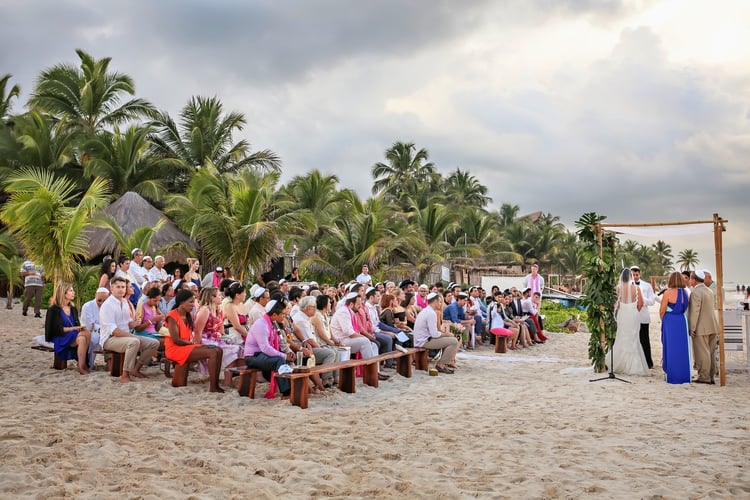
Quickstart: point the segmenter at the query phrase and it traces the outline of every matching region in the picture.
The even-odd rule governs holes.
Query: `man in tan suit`
[[[714,296],[711,290],[704,285],[705,274],[700,269],[691,273],[690,282],[693,287],[689,301],[688,315],[690,335],[693,339],[693,344],[695,363],[698,373],[697,383],[714,384],[714,375],[716,371],[716,362],[713,353],[716,347],[719,329],[719,325],[715,313]]]

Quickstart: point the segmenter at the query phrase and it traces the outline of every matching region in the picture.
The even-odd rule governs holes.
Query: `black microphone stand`
[[[613,368],[614,362],[613,364],[614,349],[612,348],[610,356],[609,371],[608,376],[595,379],[590,379],[589,382],[596,382],[604,380],[616,380],[627,383],[631,383],[631,382],[618,377],[615,374]],[[605,356],[605,362],[606,360],[606,354]],[[614,343],[613,346],[614,348]]]

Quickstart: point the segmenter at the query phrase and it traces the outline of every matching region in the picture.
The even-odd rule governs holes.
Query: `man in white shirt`
[[[452,362],[455,358],[456,353],[458,346],[458,341],[454,335],[449,332],[441,332],[437,326],[437,312],[441,307],[441,300],[438,293],[433,292],[427,295],[428,306],[419,312],[415,320],[413,331],[415,347],[423,347],[427,349],[432,349],[441,350],[442,354],[440,358],[441,362],[436,365],[437,370],[442,373],[450,374],[454,373],[452,368],[446,365],[446,362]]]
[[[109,296],[109,290],[103,287],[96,290],[95,298],[87,302],[81,307],[80,318],[81,325],[87,327],[91,332],[91,341],[89,347],[88,354],[89,368],[93,368],[95,362],[96,352],[100,347],[99,343],[100,335],[100,307]]]
[[[539,292],[543,297],[544,286],[545,282],[543,277],[538,274],[539,266],[535,263],[531,265],[531,273],[527,275],[524,279],[524,288],[530,288],[533,296],[534,293]]]
[[[147,363],[156,352],[159,346],[159,341],[148,337],[131,335],[130,330],[138,323],[130,314],[130,306],[125,298],[126,292],[126,281],[123,277],[115,276],[110,283],[111,296],[105,300],[100,309],[100,344],[106,350],[124,353],[124,366],[120,381],[124,383],[131,382],[131,377],[146,378],[146,375],[141,373],[142,366]],[[140,349],[140,358],[137,357]]]
[[[139,287],[143,289],[143,285],[148,281],[148,271],[141,266],[141,264],[144,258],[143,252],[140,248],[136,248],[132,250],[132,257],[130,265],[130,273]]]
[[[168,281],[168,274],[164,268],[165,260],[163,256],[159,255],[154,258],[154,266],[149,272],[149,281],[158,281],[162,283]]]
[[[253,289],[251,288],[253,298],[246,300],[245,305],[248,311],[247,323],[246,328],[249,329],[255,322],[263,317],[266,313],[266,306],[270,300],[270,295],[268,290],[262,287],[258,286]]]
[[[369,273],[369,268],[367,264],[363,264],[361,270],[361,274],[357,275],[356,281],[361,284],[369,286],[372,282],[372,278]]]
[[[637,265],[630,268],[634,284],[639,287],[643,301],[643,305],[639,311],[640,325],[640,331],[639,333],[640,341],[647,363],[649,369],[653,368],[653,361],[652,359],[649,332],[650,328],[650,315],[649,306],[653,305],[656,301],[656,297],[650,283],[641,279],[641,271]]]
[[[369,359],[378,356],[378,345],[372,342],[360,333],[358,324],[356,318],[356,314],[362,306],[361,297],[355,292],[350,292],[343,301],[345,305],[337,309],[331,319],[330,326],[330,331],[333,339],[341,343],[342,345],[350,347],[352,355],[358,352],[362,354],[363,359]],[[380,380],[386,380],[391,378],[383,374],[379,374]]]

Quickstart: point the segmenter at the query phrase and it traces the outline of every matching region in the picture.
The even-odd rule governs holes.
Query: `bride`
[[[611,350],[607,353],[605,359],[608,365],[612,366],[612,372],[627,375],[650,375],[650,373],[639,338],[640,321],[638,312],[643,306],[643,299],[640,293],[640,289],[631,280],[631,274],[629,269],[623,269],[620,281],[616,288],[618,300],[615,309],[617,324],[616,338]]]

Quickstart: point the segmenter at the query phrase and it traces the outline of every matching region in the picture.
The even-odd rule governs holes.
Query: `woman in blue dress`
[[[60,360],[66,360],[77,359],[79,374],[88,374],[87,361],[87,352],[91,337],[91,332],[84,326],[80,325],[78,311],[72,302],[75,297],[74,287],[67,283],[58,283],[47,311],[45,322],[45,339],[54,344],[54,351]]]
[[[675,272],[669,276],[668,287],[662,297],[660,309],[662,337],[662,367],[668,383],[675,384],[690,383],[692,366],[691,351],[689,340],[686,312],[688,308],[689,299],[681,273]]]

